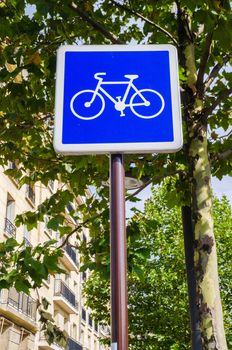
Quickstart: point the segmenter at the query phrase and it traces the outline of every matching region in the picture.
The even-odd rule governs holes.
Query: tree
[[[190,349],[190,334],[186,276],[186,269],[184,261],[183,232],[181,226],[180,206],[172,206],[169,199],[170,183],[158,188],[153,188],[153,195],[145,204],[144,212],[135,211],[134,215],[128,224],[128,245],[129,267],[128,279],[129,291],[129,301],[130,349]],[[232,213],[230,204],[225,197],[220,200],[214,197],[214,206],[215,234],[218,241],[220,281],[225,319],[225,328],[229,346],[232,339],[231,301],[228,297],[231,293],[232,286],[231,271],[231,259],[230,244]],[[87,296],[87,304],[93,311],[94,316],[101,322],[107,323],[109,319],[109,280],[101,268],[91,275],[85,287],[85,292]]]
[[[126,157],[126,170],[133,164],[133,174],[138,177],[148,176],[154,184],[166,177],[172,177],[176,184],[176,190],[172,192],[177,201],[191,206],[195,241],[195,252],[198,306],[200,315],[203,349],[226,349],[218,282],[216,248],[212,216],[211,173],[220,178],[225,174],[231,175],[231,92],[231,73],[229,67],[231,63],[231,9],[229,1],[210,0],[206,1],[199,0],[192,2],[185,0],[145,1],[65,1],[26,1],[4,0],[0,5],[1,25],[0,29],[1,51],[0,69],[1,89],[1,145],[1,164],[5,165],[8,160],[17,159],[22,166],[18,169],[7,173],[20,179],[21,184],[31,181],[41,181],[45,184],[52,178],[70,185],[71,190],[60,191],[50,200],[40,207],[36,215],[26,214],[17,222],[27,222],[32,226],[46,214],[50,217],[50,226],[64,234],[71,234],[70,228],[66,226],[62,213],[65,205],[79,193],[84,194],[85,187],[93,183],[99,190],[99,196],[102,200],[100,205],[89,199],[88,207],[82,206],[80,211],[86,225],[93,229],[93,243],[97,238],[97,234],[89,215],[97,220],[98,228],[104,227],[99,221],[100,212],[105,218],[107,214],[107,189],[102,188],[102,180],[108,180],[108,160],[105,156],[71,157],[56,156],[52,147],[52,135],[54,96],[55,54],[57,47],[64,43],[89,43],[93,44],[142,42],[153,43],[171,43],[177,47],[179,55],[185,143],[182,151],[173,155],[135,155]],[[219,127],[224,131],[219,136]],[[73,234],[81,228],[77,227]]]

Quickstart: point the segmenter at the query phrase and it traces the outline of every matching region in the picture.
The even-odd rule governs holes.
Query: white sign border
[[[56,152],[61,154],[68,155],[102,154],[111,153],[164,153],[175,152],[181,149],[183,145],[182,129],[181,108],[179,86],[177,50],[173,45],[166,44],[162,45],[79,45],[81,46],[67,45],[62,46],[57,50],[56,85],[55,112],[54,139],[53,144]],[[68,51],[76,52],[113,51],[135,51],[168,51],[170,60],[170,72],[171,92],[173,115],[173,121],[174,141],[170,142],[147,142],[125,143],[109,143],[77,144],[62,144],[62,137],[63,113],[64,85],[65,61],[65,53]]]

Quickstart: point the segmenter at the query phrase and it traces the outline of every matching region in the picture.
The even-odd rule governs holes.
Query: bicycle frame
[[[110,100],[115,104],[119,101],[125,106],[123,107],[129,107],[130,105],[131,104],[126,104],[125,102],[127,98],[131,88],[136,92],[137,92],[143,102],[139,103],[133,104],[133,106],[143,106],[147,101],[137,88],[133,83],[133,79],[132,79],[128,81],[116,81],[118,82],[111,81],[103,82],[103,79],[101,78],[98,83],[95,90],[92,98],[90,102],[88,103],[92,104],[98,92],[100,91]],[[118,101],[111,96],[102,86],[103,85],[128,85],[125,92],[123,97],[121,101],[120,101],[120,97],[122,96],[117,97],[118,99]]]

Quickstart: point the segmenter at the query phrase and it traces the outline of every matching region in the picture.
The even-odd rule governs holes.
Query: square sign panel
[[[174,46],[168,45],[139,45],[133,46],[125,45],[87,46],[63,46],[58,49],[56,89],[55,126],[54,148],[57,152],[65,154],[129,153],[175,152],[182,147],[182,130],[181,123],[177,52]]]

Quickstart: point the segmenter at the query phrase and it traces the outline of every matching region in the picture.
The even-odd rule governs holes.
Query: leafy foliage
[[[61,331],[56,325],[51,313],[48,312],[49,303],[46,298],[42,298],[41,303],[41,304],[38,309],[38,310],[40,317],[39,321],[41,324],[41,330],[44,331],[45,338],[49,345],[50,344],[57,344],[61,347],[63,348],[67,345],[68,335],[66,331]]]
[[[232,306],[231,302],[232,286],[232,272],[230,267],[232,263],[232,256],[230,247],[232,242],[231,233],[231,229],[232,211],[231,206],[226,197],[224,197],[220,200],[214,198],[214,207],[215,229],[217,241],[218,257],[219,265],[220,285],[224,310],[224,317],[225,327],[227,335],[228,346],[229,350],[232,345]]]
[[[109,276],[109,263],[107,248],[110,241],[105,233],[109,231],[108,214],[109,190],[103,184],[107,182],[109,174],[108,156],[65,157],[55,154],[52,145],[52,137],[54,110],[56,50],[62,44],[73,44],[146,43],[153,44],[164,43],[173,44],[178,48],[180,68],[179,67],[183,109],[184,149],[176,154],[144,155],[126,155],[125,160],[125,169],[136,177],[150,179],[147,183],[160,184],[164,178],[171,178],[167,204],[170,210],[173,204],[191,204],[195,228],[200,217],[198,188],[200,182],[210,194],[209,176],[212,174],[220,179],[225,175],[231,175],[232,167],[231,98],[231,50],[232,46],[231,15],[231,5],[229,1],[203,0],[189,1],[185,0],[139,1],[117,1],[93,0],[85,1],[5,0],[0,2],[0,101],[0,165],[5,166],[6,173],[19,181],[19,185],[39,181],[46,186],[49,180],[56,180],[66,185],[48,199],[33,213],[23,213],[17,220],[17,225],[26,224],[29,230],[44,220],[45,214],[49,219],[48,227],[58,231],[67,241],[72,233],[79,239],[82,226],[90,230],[91,244],[80,244],[80,251],[84,254],[83,265],[99,273],[103,270],[105,276]],[[59,253],[52,252],[52,244],[42,247],[25,249],[14,241],[8,241],[0,245],[0,254],[5,257],[1,269],[0,282],[2,288],[13,286],[28,293],[30,288],[39,285],[48,273],[59,271],[56,265]],[[129,229],[128,254],[129,270],[142,278],[146,254],[142,246],[133,246],[136,224],[132,223]],[[80,195],[84,196],[88,187],[94,185],[98,195],[89,199],[78,208],[78,212],[69,213],[78,223],[75,229],[71,228],[64,215],[67,205]],[[8,161],[17,161],[19,169],[6,170]],[[201,171],[196,179],[197,161],[202,162]],[[96,253],[96,261],[91,258]],[[204,174],[206,168],[208,173]]]
[[[129,259],[128,276],[129,308],[129,319],[130,349],[190,349],[190,334],[189,313],[182,229],[180,207],[168,205],[169,195],[168,187],[153,188],[153,196],[146,202],[144,212],[137,211],[128,224],[127,239]],[[219,256],[220,283],[225,316],[225,327],[229,346],[231,342],[231,328],[232,324],[231,315],[231,301],[232,281],[230,268],[232,261],[230,245],[231,245],[231,236],[232,218],[231,205],[225,197],[220,200],[214,197],[214,217]],[[87,305],[92,309],[95,319],[103,323],[109,323],[109,281],[104,274],[102,268],[92,273],[85,286],[85,293],[87,297]],[[132,256],[133,251],[137,253]]]
[[[28,294],[31,288],[41,287],[43,280],[47,280],[49,274],[52,274],[64,272],[58,265],[58,259],[63,255],[63,251],[60,249],[54,249],[53,245],[56,241],[51,240],[42,245],[39,245],[34,248],[24,245],[24,241],[20,246],[14,238],[9,238],[4,242],[0,243],[0,254],[1,258],[0,265],[0,289],[6,288],[8,289],[12,286],[14,286],[18,292],[22,291]]]

